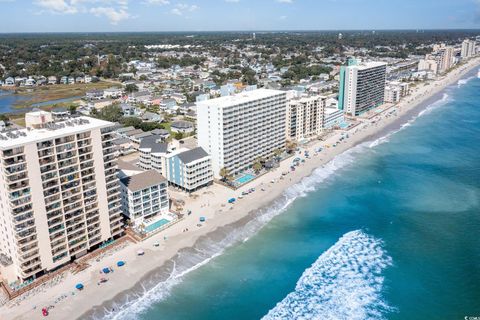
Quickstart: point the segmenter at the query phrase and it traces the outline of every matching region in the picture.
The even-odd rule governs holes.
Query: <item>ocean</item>
[[[480,315],[480,81],[474,73],[467,79],[461,80],[427,102],[422,111],[409,115],[410,121],[392,128],[338,156],[328,164],[286,191],[283,197],[257,213],[253,219],[241,227],[228,226],[210,237],[203,238],[194,249],[185,250],[158,275],[150,277],[140,290],[115,306],[115,312],[104,317],[111,319],[209,319],[461,319]]]

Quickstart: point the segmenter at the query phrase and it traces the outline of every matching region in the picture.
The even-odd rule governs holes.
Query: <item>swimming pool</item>
[[[340,128],[344,129],[348,128],[349,124],[350,123],[345,122],[341,122],[343,123],[339,124]]]
[[[247,183],[255,178],[255,176],[251,174],[244,174],[244,175],[240,177],[235,180],[237,184],[238,184],[242,185]]]
[[[146,226],[144,230],[148,233],[153,231],[170,222],[169,220],[165,219],[161,219],[147,226]]]

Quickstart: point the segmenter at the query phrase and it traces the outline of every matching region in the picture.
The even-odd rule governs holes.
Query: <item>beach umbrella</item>
[[[106,274],[110,273],[110,269],[106,267],[102,269],[103,273],[107,273]]]
[[[203,217],[200,217],[200,222],[205,222],[206,218],[205,220],[205,217],[201,216]]]
[[[79,284],[76,284],[75,288],[76,286],[76,289],[81,290],[84,288],[83,284],[81,283],[77,283]]]
[[[125,262],[123,261],[118,261],[117,264],[118,267],[121,267],[125,265]]]
[[[137,252],[137,255],[142,256],[140,255],[144,255],[144,251],[141,249],[140,248]]]

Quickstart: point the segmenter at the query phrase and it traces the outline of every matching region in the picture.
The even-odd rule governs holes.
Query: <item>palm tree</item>
[[[259,158],[253,165],[253,168],[257,174],[263,167],[263,166]]]
[[[220,169],[220,176],[222,177],[222,181],[224,181],[224,182],[230,179],[230,174],[227,168],[224,167]]]
[[[288,153],[292,153],[297,147],[297,143],[293,141],[287,141],[286,144],[286,149]]]

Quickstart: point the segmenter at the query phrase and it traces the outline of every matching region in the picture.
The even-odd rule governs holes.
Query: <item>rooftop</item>
[[[149,170],[132,176],[128,176],[121,179],[120,180],[123,185],[133,192],[142,190],[146,188],[154,186],[166,181],[166,180],[161,174],[154,170]]]
[[[179,120],[177,121],[172,122],[171,127],[178,128],[193,128],[194,126],[194,124],[193,123],[188,121]]]
[[[7,149],[41,141],[48,140],[73,134],[83,132],[90,131],[94,129],[99,129],[113,126],[114,124],[110,122],[98,119],[84,116],[81,117],[69,118],[63,121],[58,121],[46,124],[46,128],[36,129],[27,129],[13,130],[0,134],[0,149]]]
[[[285,94],[285,92],[277,90],[265,89],[256,89],[258,90],[247,91],[237,94],[204,101],[197,102],[197,106],[202,106],[202,105],[206,106],[219,107],[227,107],[240,104],[249,102],[278,95]]]
[[[157,141],[161,141],[163,137],[159,135],[152,135],[142,139],[140,144],[139,149],[151,149],[151,151],[149,152],[156,153],[166,153],[168,149],[168,144],[166,143],[160,143]]]
[[[382,66],[386,66],[388,64],[384,62],[362,62],[357,65],[351,66],[360,70],[364,70],[376,67]]]
[[[182,152],[177,155],[180,159],[182,162],[186,164],[203,158],[209,155],[208,154],[202,147],[197,147],[197,148]]]

